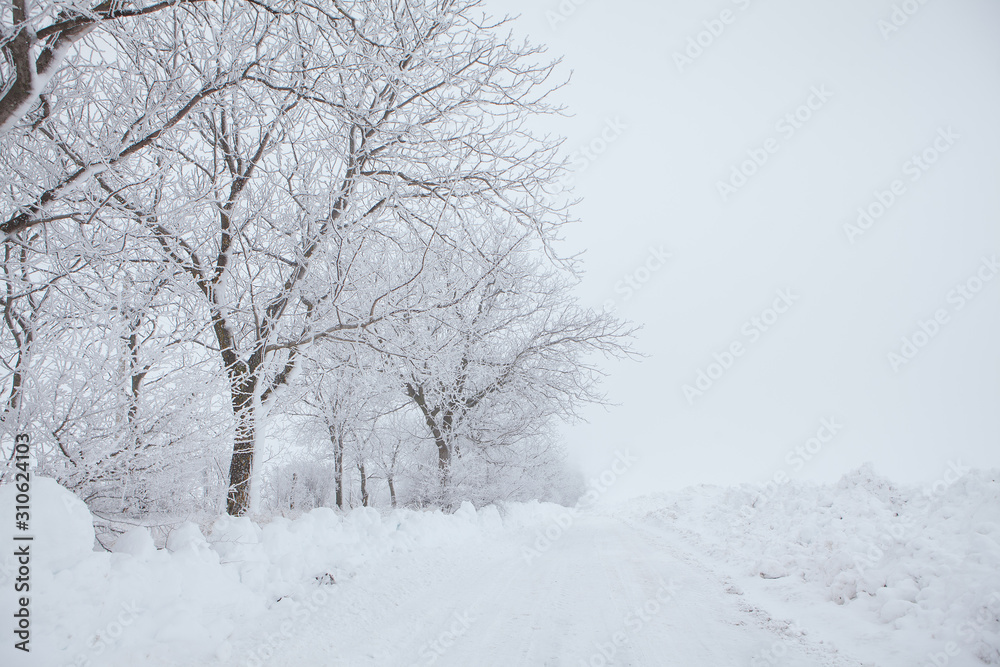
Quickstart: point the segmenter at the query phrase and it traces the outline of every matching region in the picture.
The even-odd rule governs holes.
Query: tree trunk
[[[3,269],[6,280],[6,298],[2,300],[4,321],[17,347],[16,358],[13,369],[11,386],[0,421],[5,425],[11,416],[16,416],[20,408],[24,382],[24,374],[28,364],[28,360],[34,337],[34,318],[33,314],[26,318],[14,309],[13,282],[9,265],[14,255],[14,245],[9,240],[5,245],[5,253]],[[19,256],[23,273],[26,251],[21,249]],[[15,451],[12,447],[11,455],[12,459]]]
[[[335,427],[329,426],[332,445],[334,449],[335,479],[335,501],[338,508],[343,509],[343,439]]]
[[[18,350],[9,394],[5,404],[3,414],[0,418],[0,423],[6,423],[9,417],[16,415],[20,407],[24,381],[23,372],[27,364],[27,357],[31,342],[31,332],[27,330],[24,344],[18,346]],[[14,451],[12,448],[12,456]]]
[[[367,479],[364,462],[359,463],[360,478],[361,492],[362,506],[367,507],[369,506],[369,496],[367,488]]]
[[[447,487],[449,479],[449,471],[451,459],[451,451],[443,436],[437,435],[435,441],[438,451],[438,466],[440,479],[442,488]]]
[[[140,395],[143,388],[143,383],[149,369],[140,368],[140,360],[141,346],[139,339],[139,330],[142,324],[142,315],[131,308],[126,307],[121,311],[127,327],[127,335],[122,337],[126,346],[125,357],[126,375],[130,384],[125,391],[125,400],[127,405],[126,420],[127,427],[126,444],[122,451],[131,451],[133,456],[140,450],[142,446],[137,419]]]
[[[396,493],[394,486],[394,480],[392,474],[387,477],[388,486],[390,493],[390,500],[392,509],[397,507]]]
[[[236,430],[230,470],[230,485],[227,497],[227,513],[232,516],[243,516],[249,508],[250,496],[250,484],[253,466],[255,435],[255,415],[253,398],[254,392],[252,385],[244,384],[231,390],[233,409],[236,420]]]
[[[438,464],[440,481],[443,490],[448,484],[448,474],[451,458],[451,450],[448,444],[446,436],[447,430],[452,424],[451,412],[446,412],[443,426],[439,427],[436,418],[440,410],[433,409],[428,405],[422,387],[408,383],[404,386],[408,396],[413,399],[423,415],[427,426],[431,433],[438,451]]]

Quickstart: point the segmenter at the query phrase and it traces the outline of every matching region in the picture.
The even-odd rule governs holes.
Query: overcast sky
[[[581,299],[594,307],[609,307],[644,327],[636,344],[647,360],[610,364],[606,389],[617,408],[587,410],[589,423],[565,430],[567,445],[591,476],[610,465],[616,450],[629,450],[639,461],[608,496],[618,497],[703,483],[761,482],[783,473],[794,479],[832,481],[865,461],[900,483],[942,479],[951,463],[1000,468],[1000,276],[992,258],[1000,257],[1000,4],[994,0],[929,1],[853,0],[819,3],[784,0],[563,1],[489,0],[490,12],[519,15],[514,33],[546,45],[573,80],[559,96],[573,117],[538,126],[567,137],[566,152],[572,159],[580,222],[566,231],[566,252],[586,251]]]

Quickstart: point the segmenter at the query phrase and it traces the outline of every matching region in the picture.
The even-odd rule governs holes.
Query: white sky
[[[903,483],[942,478],[952,460],[979,467],[1000,467],[1000,274],[960,308],[963,299],[951,290],[975,277],[985,258],[1000,254],[1000,4],[993,0],[910,0],[917,12],[885,38],[877,22],[892,18],[894,0],[848,0],[820,3],[785,0],[564,1],[488,0],[493,14],[519,14],[514,33],[548,45],[573,81],[559,96],[574,117],[541,126],[567,137],[567,154],[598,139],[610,120],[625,123],[620,135],[575,175],[579,223],[566,231],[568,251],[586,250],[582,300],[592,306],[617,298],[617,312],[643,326],[637,348],[651,356],[640,363],[611,364],[605,388],[618,408],[588,410],[589,423],[566,429],[567,443],[591,476],[610,465],[616,449],[628,449],[640,460],[609,493],[614,498],[701,483],[762,482],[781,470],[794,479],[828,481],[869,460],[879,472]],[[736,340],[745,352],[692,405],[681,389]],[[946,312],[935,336],[896,373],[887,357],[941,308]],[[716,184],[770,139],[768,160],[724,203]],[[898,179],[896,200],[872,226],[849,242],[844,227]],[[829,416],[844,426],[808,463],[790,465],[785,454],[813,436]],[[681,72],[673,57],[725,10],[731,23]],[[790,290],[796,301],[755,342],[740,329],[772,304],[779,290]],[[959,137],[924,171],[908,160],[930,147],[946,128]],[[795,132],[776,123],[808,101],[814,88],[831,94],[825,102],[816,96]],[[665,267],[648,275],[642,270],[653,246],[673,254]],[[648,281],[629,299],[614,289],[627,273]]]

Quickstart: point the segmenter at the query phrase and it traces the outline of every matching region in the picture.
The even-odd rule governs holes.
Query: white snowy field
[[[0,611],[6,619],[0,664],[43,666],[183,665],[188,666],[475,665],[898,666],[1000,664],[1000,471],[969,471],[957,463],[939,483],[929,488],[897,488],[865,467],[828,486],[789,483],[770,487],[700,487],[599,510],[579,510],[534,503],[475,509],[467,503],[457,513],[319,509],[292,520],[277,518],[260,527],[247,519],[220,518],[201,528],[192,523],[178,525],[159,550],[144,527],[122,536],[111,553],[94,551],[93,520],[83,503],[49,479],[33,480],[30,575],[31,653],[14,650],[12,623],[18,574],[10,528],[5,527],[0,569]],[[14,490],[0,486],[0,513],[13,518]]]

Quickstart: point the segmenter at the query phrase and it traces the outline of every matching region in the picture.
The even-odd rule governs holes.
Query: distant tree
[[[436,450],[441,485],[448,488],[455,456],[462,454],[497,467],[544,454],[552,442],[547,436],[554,419],[572,419],[581,403],[602,401],[595,385],[600,373],[594,362],[600,356],[626,356],[630,353],[628,344],[633,328],[609,315],[578,307],[571,291],[573,274],[557,265],[546,266],[526,242],[501,250],[496,268],[477,284],[473,296],[450,309],[415,317],[400,329],[400,339],[386,344],[404,358],[402,381],[404,392],[418,409]],[[440,289],[461,291],[469,273],[459,270],[445,277]]]
[[[385,421],[400,410],[402,400],[391,375],[384,372],[381,358],[363,346],[325,341],[303,353],[302,368],[294,389],[285,395],[285,400],[275,408],[298,424],[305,437],[311,440],[310,457],[332,464],[334,496],[332,501],[339,507],[345,506],[350,475],[345,476],[345,465],[353,465],[362,477],[362,484],[367,485],[368,476],[386,472],[380,445],[384,441],[391,441],[393,436],[382,433],[389,427]],[[394,467],[390,464],[388,468],[389,484]]]

